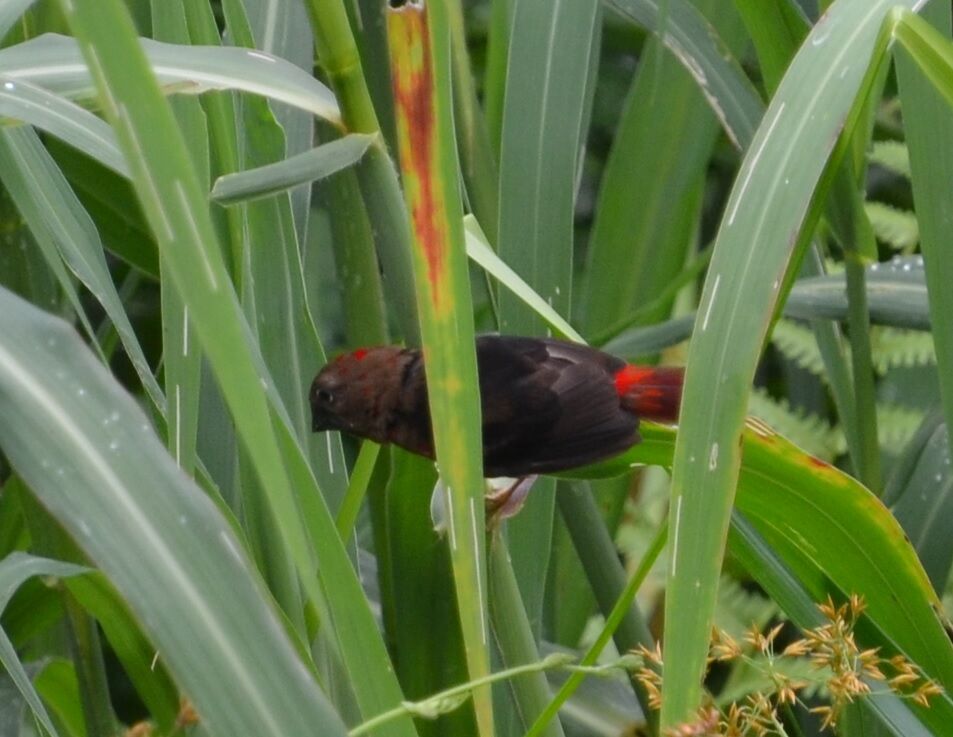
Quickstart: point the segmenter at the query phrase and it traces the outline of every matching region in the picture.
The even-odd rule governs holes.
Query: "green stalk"
[[[492,535],[489,545],[488,577],[491,627],[505,667],[511,668],[532,663],[539,660],[535,639],[523,603],[511,560],[503,537],[497,529]],[[541,717],[551,700],[552,694],[546,678],[539,672],[531,672],[515,678],[511,681],[512,693],[525,730]],[[559,720],[553,720],[547,724],[544,733],[548,737],[562,737],[563,731]]]
[[[306,4],[312,26],[319,63],[326,73],[329,84],[334,91],[346,126],[351,132],[378,133],[380,128],[363,72],[361,59],[343,2],[339,0],[309,0]]]
[[[860,450],[854,461],[858,478],[869,488],[878,493],[882,490],[881,470],[877,428],[874,376],[871,354],[870,327],[865,280],[865,268],[868,262],[876,258],[875,238],[863,207],[863,203],[852,173],[853,167],[846,156],[834,177],[831,205],[828,209],[829,220],[844,252],[848,305],[848,323],[852,367],[855,431]]]
[[[854,391],[851,374],[844,352],[844,337],[839,323],[828,320],[812,320],[811,325],[824,365],[836,411],[841,420],[844,431],[849,457],[856,468],[862,453],[858,424],[855,417],[855,408]],[[802,265],[802,276],[817,276],[825,273],[822,257],[816,243],[811,249]]]
[[[611,611],[607,614],[605,626],[581,662],[581,666],[591,665],[595,663],[605,646],[631,610],[632,600],[666,545],[668,525],[664,522],[657,532],[639,566],[620,593]],[[577,670],[566,680],[542,715],[537,720],[526,734],[526,737],[537,737],[547,722],[555,717],[559,709],[578,688],[586,674],[581,670]],[[657,724],[657,715],[649,711],[644,711],[648,724]]]
[[[410,228],[396,172],[386,150],[383,135],[377,137],[357,168],[358,180],[361,187],[385,276],[384,286],[405,338],[409,343],[419,343],[411,261]],[[346,129],[351,132],[380,133],[380,126],[364,76],[360,56],[342,0],[308,0],[307,7],[311,21],[318,58],[339,103]]]
[[[95,620],[86,612],[70,593],[64,592],[64,606],[66,610],[66,622],[70,649],[79,687],[87,735],[118,735],[118,726],[112,711],[101,645]]]
[[[860,454],[857,460],[857,477],[870,489],[879,494],[882,490],[882,473],[877,428],[876,403],[876,392],[871,354],[870,325],[865,282],[865,265],[856,252],[846,251],[846,264],[849,338],[851,347],[851,359],[854,384],[855,414],[860,444]]]
[[[389,342],[380,272],[374,250],[372,231],[354,172],[346,171],[335,176],[323,186],[327,196],[337,277],[342,289],[346,337],[351,346],[378,345]]]
[[[236,172],[239,168],[238,142],[233,97],[230,93],[213,93],[201,96],[201,102],[207,117],[213,178],[219,175]],[[228,238],[227,265],[238,293],[242,292],[242,261],[243,227],[245,204],[225,208],[225,218]],[[212,10],[208,2],[183,2],[190,37],[195,44],[210,45],[222,45]]]
[[[416,298],[413,288],[413,268],[411,258],[410,224],[396,169],[386,150],[382,137],[378,137],[370,147],[356,169],[359,184],[363,193],[365,205],[377,245],[377,253],[384,275],[383,284],[391,312],[395,314],[404,339],[408,344],[419,345],[420,338]]]
[[[621,601],[630,605],[621,609],[622,615],[612,635],[619,652],[625,652],[641,645],[653,650],[655,641],[637,604],[628,594],[625,571],[619,560],[616,548],[608,532],[602,515],[586,485],[573,484],[561,490],[557,497],[560,512],[569,532],[600,609],[608,619]],[[649,708],[648,694],[640,683],[633,679],[635,693],[652,734],[658,734],[657,715]],[[647,559],[655,560],[650,554]]]

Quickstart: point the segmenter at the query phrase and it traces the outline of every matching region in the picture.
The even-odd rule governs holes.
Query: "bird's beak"
[[[317,407],[312,407],[312,432],[319,432],[335,429],[332,417]]]

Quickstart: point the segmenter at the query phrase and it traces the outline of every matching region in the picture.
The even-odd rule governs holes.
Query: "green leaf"
[[[664,4],[643,0],[607,0],[607,6],[657,34],[693,76],[735,146],[743,150],[747,148],[762,117],[763,107],[757,92],[741,69],[737,61],[723,46],[718,36],[701,13],[686,0],[669,0]]]
[[[181,474],[137,405],[95,360],[68,327],[4,291],[0,293],[0,417],[0,443],[20,475],[127,599],[182,688],[190,695],[211,735],[301,735],[317,728],[344,735],[343,727],[294,651],[263,592],[260,581],[230,527],[201,490]],[[63,485],[68,468],[71,482]]]
[[[941,402],[946,428],[953,427],[953,314],[953,296],[950,289],[950,280],[953,276],[953,255],[949,246],[953,231],[948,215],[948,203],[951,193],[950,178],[953,174],[953,155],[935,142],[953,133],[953,99],[949,77],[953,55],[950,8],[937,4],[924,10],[925,19],[903,16],[910,22],[919,21],[921,40],[932,45],[943,61],[916,55],[908,36],[903,48],[920,64],[914,64],[904,51],[896,51],[897,71],[909,151],[914,201],[920,227],[921,243],[929,301],[929,317],[935,349]],[[939,576],[949,564],[940,552],[931,564],[932,571]],[[943,504],[944,496],[937,482],[930,495],[934,505]],[[953,439],[948,438],[947,453],[953,451]],[[927,546],[926,537],[921,544]]]
[[[950,441],[946,424],[935,424],[936,414],[926,444],[919,445],[911,441],[906,452],[912,454],[912,469],[894,492],[892,511],[909,536],[934,586],[938,591],[943,589],[953,565],[953,537],[948,534],[947,523],[953,513],[953,476],[950,463]]]
[[[480,411],[473,319],[462,222],[463,217],[452,113],[448,16],[441,2],[426,5],[412,4],[388,7],[387,24],[402,176],[406,204],[413,224],[412,243],[413,268],[423,352],[426,357],[427,386],[435,452],[449,512],[449,540],[459,617],[469,678],[478,681],[490,673],[489,645],[486,609],[485,515]],[[491,690],[485,686],[474,689],[473,700],[478,730],[482,737],[491,737],[494,729]]]
[[[695,322],[695,315],[688,315],[679,317],[651,326],[634,328],[627,330],[606,344],[603,349],[611,353],[630,358],[655,354],[661,350],[685,341],[691,336]]]
[[[79,691],[78,679],[72,663],[64,659],[57,658],[47,663],[34,679],[34,684],[38,692],[56,715],[68,734],[78,737],[85,737],[88,733],[83,718],[82,701]]]
[[[467,215],[464,219],[467,256],[482,268],[547,323],[551,329],[563,338],[581,343],[585,341],[566,320],[505,262],[491,248],[479,224],[473,216]]]
[[[189,310],[190,319],[218,381],[240,437],[263,489],[301,582],[312,604],[327,607],[330,631],[350,672],[361,710],[368,715],[387,711],[402,698],[367,602],[303,452],[292,424],[242,314],[225,266],[208,210],[205,190],[199,183],[179,130],[161,93],[124,7],[118,0],[71,0],[62,5],[81,42],[84,55],[91,61],[101,96],[133,174],[136,191],[158,241],[163,262]],[[401,719],[386,728],[397,734],[413,733],[410,719]],[[323,590],[334,590],[334,596],[323,597]]]
[[[25,81],[14,82],[5,80],[0,86],[0,116],[11,118],[37,127],[57,137],[118,173],[128,176],[128,171],[111,128],[102,120],[83,108],[58,95]]]
[[[655,39],[642,50],[641,62],[629,90],[601,182],[589,245],[584,300],[576,311],[584,317],[587,336],[616,324],[638,309],[638,324],[649,324],[670,317],[676,294],[669,292],[667,299],[659,300],[686,263],[695,244],[703,202],[702,191],[710,158],[720,130],[719,123],[697,82],[678,55],[667,53],[659,39]],[[712,34],[721,34],[735,47],[742,47],[742,27],[737,14],[716,1],[706,0],[696,8],[686,2],[684,10],[708,24],[699,11],[708,12],[717,22],[707,30]],[[666,25],[682,21],[681,14],[677,20],[666,18]],[[702,45],[711,43],[711,37],[697,40]],[[755,109],[760,117],[760,103]]]
[[[153,375],[108,269],[99,236],[94,225],[50,155],[46,151],[35,132],[27,128],[4,131],[0,147],[0,159],[3,163],[3,179],[37,240],[54,245],[61,259],[76,275],[102,305],[114,326],[145,390],[160,413],[165,413],[165,397]]]
[[[496,242],[499,256],[560,314],[569,315],[573,288],[574,212],[581,151],[584,147],[593,90],[592,73],[600,48],[600,6],[595,0],[577,0],[552,6],[544,3],[517,3],[513,9],[500,149],[499,220]],[[538,640],[542,629],[544,595],[552,542],[555,482],[544,478],[537,483],[522,514],[507,522],[508,542],[515,574],[533,633]],[[546,329],[540,319],[515,295],[504,290],[499,295],[499,331],[519,335],[539,335]]]
[[[261,166],[240,173],[224,175],[216,181],[211,193],[211,198],[224,204],[263,198],[292,188],[303,183],[323,179],[357,163],[375,139],[375,135],[352,134],[273,164]]]
[[[41,576],[70,577],[85,573],[88,569],[76,565],[33,556],[19,552],[13,552],[0,562],[0,613],[5,608],[15,591],[30,577]],[[38,722],[53,736],[58,734],[44,706],[6,633],[0,629],[0,661],[22,698],[29,706]],[[0,298],[10,294],[3,289]],[[10,715],[5,715],[1,718],[5,719]]]
[[[873,323],[902,328],[929,330],[931,325],[923,256],[903,257],[897,256],[885,263],[873,264],[867,268],[866,281],[870,318]],[[809,319],[823,318],[845,320],[847,313],[846,283],[843,273],[799,280],[792,289],[784,307],[785,316]]]
[[[146,54],[160,84],[167,93],[184,93],[197,94],[211,90],[237,90],[265,96],[312,113],[333,123],[340,123],[339,111],[331,91],[303,70],[283,60],[263,52],[230,47],[204,47],[161,43],[148,39],[140,39],[142,50]],[[95,96],[95,87],[75,39],[57,34],[45,34],[34,39],[0,50],[0,66],[8,80],[27,82],[71,99],[88,100]]]
[[[34,0],[9,0],[0,6],[0,39],[7,34],[20,16],[36,1]]]
[[[883,19],[894,3],[887,0],[841,0],[822,17],[788,69],[747,151],[720,225],[690,347],[673,476],[670,516],[672,546],[665,609],[665,679],[667,694],[662,706],[662,729],[671,728],[692,717],[702,700],[701,689],[717,586],[741,460],[740,439],[756,365],[780,295],[780,287],[796,258],[795,245],[805,242],[800,231],[841,131],[855,124],[854,100],[863,86],[869,84],[866,60],[876,48]]]
[[[743,456],[738,484],[737,507],[774,548],[778,555],[808,582],[832,582],[841,593],[865,596],[867,613],[881,635],[943,684],[953,678],[953,648],[937,616],[938,597],[902,529],[880,500],[850,476],[809,455],[758,423],[743,434]],[[613,459],[596,466],[572,472],[573,477],[618,473],[634,464],[671,465],[675,431],[642,422],[643,442]],[[824,589],[812,591],[815,601],[822,600]]]

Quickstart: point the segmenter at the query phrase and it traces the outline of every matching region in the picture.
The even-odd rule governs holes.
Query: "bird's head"
[[[357,350],[334,359],[321,370],[313,381],[309,394],[313,431],[339,430],[381,442],[389,413],[401,380],[403,350],[397,347],[384,346]]]

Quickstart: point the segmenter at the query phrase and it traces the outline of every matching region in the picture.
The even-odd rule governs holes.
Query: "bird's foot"
[[[512,517],[521,510],[530,490],[539,476],[535,474],[514,479],[510,478],[494,479],[488,482],[494,490],[485,496],[487,525],[497,524]],[[503,481],[501,485],[496,484]]]

